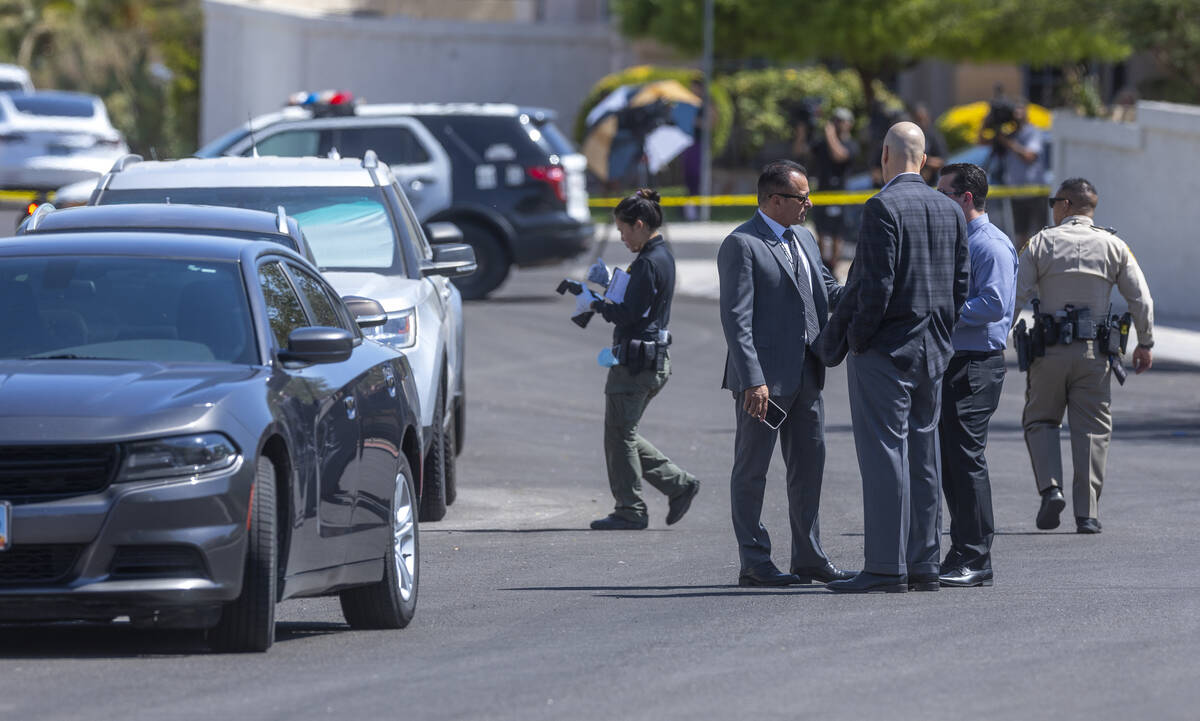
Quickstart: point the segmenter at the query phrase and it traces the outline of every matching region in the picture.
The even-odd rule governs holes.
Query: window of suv
[[[102,205],[138,203],[181,203],[245,208],[275,212],[280,205],[299,222],[319,267],[325,270],[371,270],[397,274],[405,274],[404,259],[396,242],[396,232],[409,233],[405,228],[398,229],[391,221],[381,187],[244,187],[240,188],[189,188],[107,189],[99,198]],[[402,235],[400,240],[412,242]]]
[[[284,130],[265,137],[256,143],[257,151],[260,156],[302,157],[307,156],[326,157],[335,149],[340,157],[362,157],[367,149],[375,151],[380,160],[390,165],[408,165],[426,163],[432,160],[425,147],[409,128],[399,125],[383,125],[371,127],[300,128]],[[241,152],[243,156],[251,156],[256,148],[252,146]]]
[[[442,140],[448,151],[465,157],[473,164],[501,162],[513,162],[526,165],[546,163],[546,153],[522,127],[517,118],[512,116],[460,115],[422,116],[421,120]]]

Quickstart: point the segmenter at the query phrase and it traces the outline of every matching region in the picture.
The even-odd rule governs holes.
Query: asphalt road
[[[1200,705],[1200,563],[1198,473],[1200,462],[1200,373],[1192,368],[1161,366],[1114,391],[1116,422],[1099,536],[1077,536],[1069,519],[1057,532],[1035,531],[1037,501],[1019,425],[1024,378],[1011,367],[989,445],[998,529],[994,588],[844,597],[815,586],[774,590],[740,589],[727,498],[733,431],[732,399],[718,388],[724,349],[715,302],[677,298],[673,315],[675,375],[642,421],[643,434],[704,482],[690,515],[668,530],[665,499],[647,487],[652,526],[643,532],[591,533],[586,524],[611,510],[601,447],[604,373],[594,359],[609,337],[602,321],[581,330],[568,322],[570,302],[551,292],[564,268],[519,273],[491,301],[468,304],[468,436],[459,467],[461,495],[444,522],[422,526],[420,599],[414,624],[400,632],[356,632],[345,626],[335,598],[288,601],[280,606],[279,643],[266,655],[210,655],[193,636],[119,628],[0,628],[0,719],[262,719],[375,718],[437,719],[980,718],[1195,719]],[[836,369],[826,387],[828,460],[821,523],[825,549],[839,566],[856,568],[862,557],[861,486],[853,451],[844,369]],[[782,465],[777,456],[768,484],[764,521],[775,535],[777,563],[786,567],[787,528]]]

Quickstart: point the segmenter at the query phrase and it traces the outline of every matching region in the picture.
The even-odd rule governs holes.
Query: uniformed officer
[[[679,467],[638,434],[638,424],[650,400],[660,392],[670,376],[668,324],[675,283],[675,261],[665,241],[658,231],[663,222],[658,192],[645,188],[619,202],[613,213],[623,244],[638,256],[628,268],[628,283],[621,301],[597,300],[591,306],[614,326],[614,354],[620,363],[610,368],[605,388],[606,402],[604,444],[610,487],[616,502],[613,514],[590,523],[593,530],[641,530],[648,526],[647,509],[640,492],[643,479],[670,498],[666,524],[674,524],[684,516],[699,489],[699,480]]]
[[[1102,488],[1111,430],[1111,370],[1105,355],[1096,352],[1095,341],[1073,338],[1071,342],[1046,346],[1045,355],[1033,360],[1028,370],[1026,400],[1022,423],[1036,481],[1042,499],[1036,520],[1038,529],[1056,529],[1065,501],[1061,490],[1064,483],[1059,434],[1065,408],[1070,424],[1073,470],[1073,503],[1078,533],[1099,533],[1098,501]],[[1036,298],[1042,313],[1053,314],[1068,308],[1087,309],[1098,323],[1106,320],[1113,285],[1129,303],[1139,343],[1133,354],[1134,371],[1140,374],[1152,366],[1153,306],[1147,283],[1131,250],[1112,230],[1095,226],[1092,218],[1099,198],[1093,185],[1083,178],[1065,180],[1054,196],[1048,199],[1056,223],[1035,235],[1022,251],[1017,279],[1016,312]]]

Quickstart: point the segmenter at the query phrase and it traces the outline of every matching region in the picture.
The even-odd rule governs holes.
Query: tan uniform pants
[[[1038,490],[1043,491],[1051,486],[1063,487],[1063,471],[1060,447],[1060,429],[1065,409],[1070,427],[1073,468],[1073,506],[1076,517],[1097,518],[1099,497],[1102,489],[1112,425],[1111,412],[1111,375],[1106,358],[1095,358],[1089,342],[1076,342],[1068,346],[1054,346],[1047,348],[1045,356],[1034,360],[1027,374],[1026,402],[1022,422]]]

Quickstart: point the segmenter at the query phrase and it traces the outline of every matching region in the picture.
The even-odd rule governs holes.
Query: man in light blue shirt
[[[960,205],[968,222],[968,247],[971,265],[968,295],[952,334],[954,354],[942,382],[942,415],[939,423],[943,490],[950,516],[951,547],[940,567],[940,585],[952,587],[991,586],[993,581],[990,553],[994,530],[989,474],[984,453],[989,422],[999,403],[1005,372],[1004,350],[1014,311],[1018,256],[1009,238],[990,222],[985,211],[988,188],[985,170],[973,164],[959,163],[944,167],[936,188]]]

